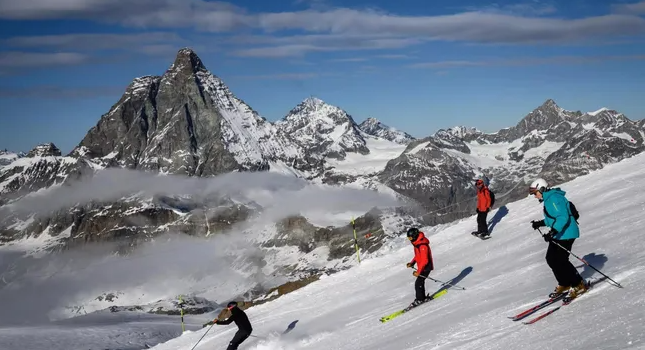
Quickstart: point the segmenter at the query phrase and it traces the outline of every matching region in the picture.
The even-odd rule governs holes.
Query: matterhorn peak
[[[198,56],[192,49],[188,48],[183,48],[179,50],[173,63],[169,68],[167,72],[173,72],[177,73],[181,72],[190,73],[195,73],[201,71],[207,71],[207,70],[201,59]]]

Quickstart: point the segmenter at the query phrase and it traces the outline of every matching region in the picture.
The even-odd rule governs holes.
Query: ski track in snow
[[[547,245],[530,225],[530,220],[542,218],[541,205],[532,196],[507,205],[508,212],[492,230],[492,239],[482,241],[469,234],[476,226],[475,216],[449,224],[426,229],[432,248],[436,268],[431,277],[447,281],[459,275],[466,275],[458,283],[465,291],[452,288],[444,296],[384,324],[378,322],[380,317],[407,306],[414,298],[414,278],[404,264],[413,257],[412,247],[403,237],[388,254],[362,261],[360,266],[329,276],[271,302],[246,310],[254,326],[254,335],[239,348],[244,350],[329,349],[375,350],[428,349],[645,349],[645,296],[645,244],[639,229],[645,221],[645,187],[637,186],[645,175],[645,154],[636,156],[574,180],[561,186],[580,211],[581,237],[573,246],[573,253],[587,260],[626,288],[618,289],[605,281],[598,284],[576,301],[533,325],[524,325],[507,318],[544,299],[557,283],[544,259]],[[201,328],[201,324],[215,316],[209,315],[184,316],[190,331],[172,340],[171,324],[180,330],[179,316],[165,318],[167,325],[151,319],[132,324],[93,327],[76,320],[77,328],[61,330],[59,325],[46,328],[0,328],[0,349],[99,349],[127,349],[122,343],[141,344],[141,339],[163,341],[154,350],[190,350],[208,329],[207,334],[195,349],[224,349],[237,329],[236,325]],[[585,278],[602,276],[571,257]],[[282,337],[278,336],[293,320],[299,320],[293,331]],[[440,284],[427,280],[426,291],[433,292],[441,288]],[[496,210],[488,215],[489,222],[495,216]]]

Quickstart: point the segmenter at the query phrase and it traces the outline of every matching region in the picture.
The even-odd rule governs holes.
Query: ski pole
[[[428,276],[423,278],[429,279],[433,281],[447,285],[449,285],[453,287],[458,288],[462,290],[466,290],[465,288],[457,285],[446,282],[441,281],[430,277]],[[422,277],[424,276],[419,276]]]
[[[210,330],[215,324],[216,323],[213,323],[202,336],[198,341],[191,349],[192,350],[196,349],[195,348],[201,341]]]
[[[576,258],[602,275],[614,283],[615,283],[616,286],[620,288],[624,288],[624,287],[596,268],[592,265],[587,262],[583,259],[579,257],[569,250],[565,248],[557,242],[552,240],[551,242],[552,242]],[[540,228],[538,228],[539,233],[542,235]]]
[[[441,283],[447,285],[454,286],[452,287],[458,288],[463,290],[467,290],[465,288],[454,284],[448,283],[450,282],[445,282],[432,278],[428,276],[427,277],[425,276],[420,275],[416,277],[420,277],[431,280],[435,282]],[[410,268],[412,268],[411,266]]]

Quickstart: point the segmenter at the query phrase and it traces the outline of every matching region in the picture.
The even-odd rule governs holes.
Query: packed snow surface
[[[413,349],[645,349],[645,296],[645,244],[639,229],[645,221],[645,187],[639,185],[645,175],[645,155],[638,155],[560,186],[580,211],[581,236],[573,245],[573,252],[625,286],[620,290],[603,280],[574,302],[535,324],[525,325],[507,318],[545,299],[556,283],[544,259],[547,244],[530,225],[530,220],[542,218],[541,206],[535,198],[529,197],[491,212],[489,218],[493,238],[483,241],[469,234],[476,227],[475,216],[450,224],[424,229],[430,239],[436,268],[431,277],[446,281],[451,280],[467,290],[450,288],[444,296],[384,324],[379,322],[380,317],[407,306],[414,298],[414,278],[405,265],[413,256],[413,249],[404,237],[390,247],[390,253],[362,261],[357,267],[329,276],[271,302],[249,308],[247,312],[254,327],[254,334],[239,348],[244,350],[299,349],[397,350]],[[175,339],[169,323],[180,329],[179,316],[132,322],[98,327],[83,323],[83,319],[49,326],[0,329],[0,349],[137,349],[145,341],[151,345],[161,341],[154,350],[224,349],[237,329],[234,325],[202,328],[201,324],[217,316],[212,314],[185,317],[188,331]],[[601,275],[571,256],[572,261],[586,279],[599,279]],[[441,284],[427,280],[426,287],[429,293],[442,289]],[[295,329],[286,335],[277,335],[295,321]]]

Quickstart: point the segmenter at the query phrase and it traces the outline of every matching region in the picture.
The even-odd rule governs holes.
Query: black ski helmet
[[[236,306],[238,305],[236,301],[232,301],[227,304],[227,308],[230,309],[234,307],[238,307]]]
[[[418,238],[419,234],[420,233],[418,229],[414,227],[410,228],[409,228],[407,232],[407,236],[410,241],[414,241]]]

